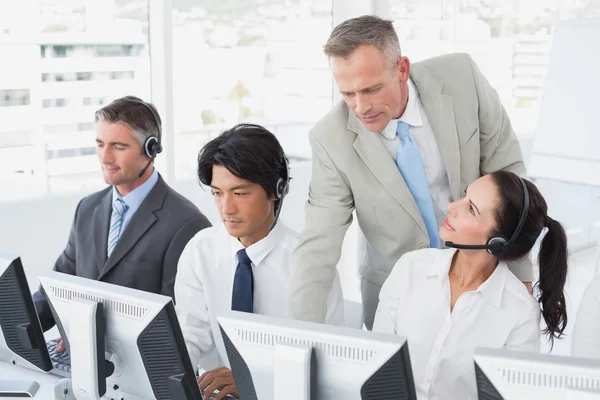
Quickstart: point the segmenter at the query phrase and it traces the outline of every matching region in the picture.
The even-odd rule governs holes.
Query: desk
[[[4,362],[0,362],[0,380],[35,380],[40,386],[36,394],[32,399],[54,400],[54,386],[57,381],[61,379],[61,377],[50,374],[35,371],[25,368],[8,364]],[[23,399],[21,396],[20,398],[14,397],[7,397],[7,399]]]

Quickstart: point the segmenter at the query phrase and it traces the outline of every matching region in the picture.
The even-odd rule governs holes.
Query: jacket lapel
[[[378,133],[371,132],[366,129],[361,121],[349,109],[348,129],[356,133],[357,137],[352,145],[365,164],[377,179],[391,195],[409,214],[425,233],[427,232],[423,219],[416,203],[396,165],[392,159],[380,138]]]
[[[458,137],[454,112],[452,97],[442,93],[443,83],[423,67],[417,65],[412,65],[411,77],[417,88],[428,119],[431,123],[437,143],[442,155],[446,169],[453,198],[455,201],[462,197],[460,191],[460,155]]]
[[[93,214],[92,225],[93,239],[92,244],[96,257],[97,266],[99,274],[106,262],[107,258],[107,249],[108,233],[112,208],[112,189],[110,188],[96,207]]]
[[[100,280],[112,270],[135,245],[158,219],[154,213],[162,208],[167,191],[167,186],[163,179],[159,176],[157,183],[144,200],[127,225],[125,229],[122,233],[110,256],[102,269],[98,278]]]

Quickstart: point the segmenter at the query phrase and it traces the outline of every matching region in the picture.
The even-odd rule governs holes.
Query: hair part
[[[211,186],[213,166],[221,166],[237,177],[262,186],[269,196],[276,196],[276,187],[279,179],[288,180],[288,160],[280,144],[275,135],[265,128],[259,125],[249,124],[238,124],[222,133],[217,137],[206,144],[200,151],[198,155],[198,167],[197,171],[199,180],[204,185]],[[275,210],[279,208],[280,200],[276,199],[275,204]]]
[[[523,228],[512,244],[506,247],[503,255],[497,258],[503,261],[511,261],[520,259],[527,256],[545,227],[547,231],[542,240],[538,256],[539,278],[536,288],[539,293],[538,301],[541,307],[546,326],[544,334],[548,335],[552,344],[555,338],[560,338],[563,334],[567,324],[567,316],[564,290],[568,268],[568,252],[566,232],[560,223],[547,217],[548,206],[545,200],[535,185],[529,181],[524,179],[529,197],[529,208]],[[508,241],[515,231],[523,208],[524,194],[518,176],[513,173],[504,171],[497,171],[490,175],[497,189],[499,204],[496,209],[495,216],[496,227],[491,235],[503,236]]]
[[[122,123],[131,129],[133,137],[137,140],[143,150],[144,145],[147,138],[154,136],[161,140],[160,133],[161,118],[153,104],[143,102],[140,98],[133,96],[126,96],[115,100],[106,106],[100,109],[95,112],[95,122],[104,121],[111,123]],[[147,104],[154,112],[154,117],[148,108],[141,103]]]
[[[392,22],[373,15],[365,15],[360,17],[349,19],[336,26],[332,32],[324,47],[324,52],[329,58],[334,57],[338,57],[346,59],[352,55],[359,46],[366,45],[373,45],[384,55],[392,67],[396,65],[397,60],[401,57],[401,50],[398,37]]]

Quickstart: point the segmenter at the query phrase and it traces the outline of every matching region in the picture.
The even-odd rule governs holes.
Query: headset
[[[269,227],[269,231],[271,231],[275,225],[278,220],[280,213],[282,209],[283,203],[285,197],[289,192],[290,173],[288,161],[285,155],[282,150],[282,156],[285,172],[284,176],[279,178],[276,184],[275,193],[277,200],[279,200],[279,205],[275,213],[274,219]]]
[[[486,250],[491,254],[497,257],[499,257],[503,255],[507,247],[514,243],[521,231],[526,221],[529,209],[529,196],[527,187],[525,181],[520,177],[518,177],[523,190],[523,203],[517,227],[509,240],[501,236],[494,236],[490,237],[485,245],[472,245],[456,244],[452,242],[446,241],[445,246],[453,248],[471,250]]]
[[[157,136],[152,135],[152,136],[147,137],[143,145],[143,154],[150,158],[150,159],[144,168],[140,172],[138,175],[138,178],[144,175],[144,174],[154,160],[157,154],[161,153],[163,149],[161,144],[162,132],[161,125],[159,122],[159,118],[156,112],[152,106],[144,101],[136,99],[130,99],[131,102],[137,104],[144,106],[148,111],[151,114],[153,122],[157,129]]]

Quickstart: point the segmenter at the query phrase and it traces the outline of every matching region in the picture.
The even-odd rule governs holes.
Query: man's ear
[[[410,62],[408,58],[409,57],[403,56],[399,57],[396,63],[396,70],[397,74],[399,74],[401,82],[407,82],[410,76]]]

